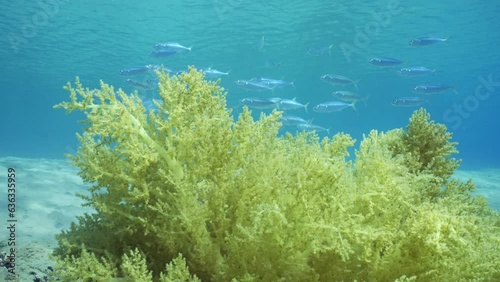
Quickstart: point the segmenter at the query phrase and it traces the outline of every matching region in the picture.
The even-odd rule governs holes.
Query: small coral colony
[[[240,100],[240,104],[257,109],[278,109],[286,112],[281,119],[281,123],[286,126],[294,126],[300,130],[328,131],[328,129],[296,115],[289,114],[287,111],[301,109],[307,112],[309,103],[305,101],[298,101],[294,98],[273,97],[276,89],[295,87],[294,81],[265,77],[254,77],[245,79],[238,79],[234,81],[235,85],[249,92],[269,92],[271,97],[245,97]],[[367,102],[370,95],[358,93],[358,80],[341,74],[330,73],[319,76],[320,80],[334,86],[347,86],[353,88],[352,90],[336,90],[331,93],[333,98],[311,107],[314,112],[321,113],[339,112],[351,107],[355,111],[357,102]],[[173,74],[178,74],[182,72],[157,64],[149,64],[140,66],[131,67],[120,70],[120,75],[127,77],[126,82],[141,92],[153,92],[157,86],[158,79],[153,71],[159,70],[163,67],[166,72]],[[426,95],[440,94],[451,90],[456,93],[452,85],[441,83],[416,85],[411,91],[417,95],[398,98],[392,101],[392,105],[398,107],[412,107],[421,105],[427,102]],[[437,70],[419,65],[403,67],[404,61],[396,58],[386,57],[375,57],[368,60],[368,63],[376,67],[387,68],[394,67],[397,74],[406,77],[423,77],[435,73]],[[188,47],[175,42],[157,43],[150,55],[154,58],[159,59],[173,56],[187,51],[191,51],[193,47]],[[429,36],[414,39],[409,42],[410,46],[420,47],[444,42],[448,39]],[[221,71],[211,67],[202,68],[206,78],[213,79],[230,76],[230,71]],[[310,56],[321,56],[331,54],[333,45],[325,47],[311,47],[305,51]],[[147,109],[154,109],[154,95],[142,95],[143,102]],[[279,67],[281,63],[269,59],[265,66],[272,67]],[[265,44],[263,37],[261,45]]]

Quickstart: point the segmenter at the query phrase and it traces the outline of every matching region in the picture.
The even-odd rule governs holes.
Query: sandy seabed
[[[6,252],[10,255],[10,248],[15,248],[15,275],[10,274],[5,267],[0,269],[0,281],[34,281],[36,277],[44,281],[44,277],[50,272],[49,268],[55,264],[48,258],[52,251],[57,245],[54,235],[60,233],[62,229],[67,229],[76,216],[92,210],[82,207],[83,200],[75,196],[76,193],[86,193],[86,186],[77,174],[77,169],[72,167],[67,160],[37,159],[31,159],[11,157],[0,158],[0,188],[0,216],[0,252]],[[11,225],[8,207],[8,168],[15,168],[15,212],[14,216],[15,222],[14,240],[12,240],[13,233],[7,228]],[[11,246],[14,241],[16,246]]]
[[[31,159],[11,157],[2,157],[0,161],[0,189],[0,236],[0,252],[6,252],[9,256],[11,248],[15,247],[15,275],[9,274],[7,267],[0,268],[0,281],[33,281],[38,278],[43,282],[54,263],[48,257],[57,244],[54,236],[63,230],[69,228],[71,222],[75,221],[75,217],[91,210],[81,206],[83,200],[75,196],[76,192],[85,194],[88,186],[84,184],[77,174],[77,169],[70,166],[67,160],[37,159]],[[480,170],[467,170],[457,171],[455,176],[464,181],[472,178],[477,187],[476,193],[484,195],[492,208],[500,210],[500,168],[487,168]],[[10,215],[8,209],[8,168],[14,168],[16,184],[15,193],[15,209],[14,218],[17,222],[8,222]],[[16,225],[13,233],[8,228],[12,223]],[[14,241],[16,246],[11,246]]]

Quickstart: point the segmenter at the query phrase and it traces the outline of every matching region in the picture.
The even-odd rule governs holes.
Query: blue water
[[[429,83],[446,83],[454,86],[458,95],[451,91],[430,97],[424,106],[436,121],[447,125],[458,143],[464,168],[500,167],[500,151],[497,146],[500,129],[500,33],[500,1],[421,1],[417,4],[394,1],[281,1],[205,0],[177,1],[173,4],[162,1],[95,1],[44,0],[40,1],[17,1],[5,3],[0,11],[0,28],[3,32],[0,44],[2,102],[0,106],[0,156],[63,158],[63,153],[73,153],[78,146],[74,133],[82,130],[77,121],[84,118],[82,114],[66,115],[63,110],[55,110],[51,107],[69,97],[61,87],[78,76],[87,88],[97,87],[101,79],[130,93],[134,90],[118,73],[120,69],[147,64],[161,64],[178,70],[193,65],[230,71],[230,76],[222,78],[221,84],[228,92],[228,102],[236,115],[242,110],[237,101],[245,97],[284,97],[310,103],[309,113],[299,110],[294,113],[330,129],[330,133],[347,132],[359,140],[372,129],[387,130],[405,126],[414,108],[400,108],[390,105],[395,98],[416,95],[410,91],[415,85]],[[359,103],[356,111],[349,109],[336,113],[322,114],[311,111],[311,106],[332,99],[331,92],[337,90],[355,90],[353,86],[331,86],[318,78],[327,73],[342,74],[358,81],[359,94],[370,96],[367,104]],[[395,68],[381,68],[366,63],[371,57],[393,57],[405,61],[404,66],[425,66],[437,70],[435,74],[420,78],[409,78],[398,76]],[[233,81],[253,77],[269,77],[294,81],[295,88],[278,89],[273,93],[253,93],[237,88]],[[153,58],[149,55],[155,43],[173,41],[192,47],[192,51],[162,59]],[[408,46],[410,39],[427,35],[449,38],[446,42],[424,47]],[[311,47],[324,47],[333,44],[331,55],[311,56],[305,51]],[[280,63],[279,67],[266,67],[268,59]],[[480,81],[493,80],[487,88]],[[355,51],[347,56],[346,48]]]

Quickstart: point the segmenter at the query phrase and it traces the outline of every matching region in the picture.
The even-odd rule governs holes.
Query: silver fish
[[[141,75],[146,73],[153,68],[153,65],[146,65],[144,66],[133,67],[129,68],[120,70],[120,75],[125,76],[132,76]]]
[[[262,83],[249,81],[250,80],[239,80],[235,81],[235,84],[241,88],[252,91],[262,91],[273,90],[273,87],[271,87]]]
[[[313,111],[321,113],[338,112],[343,110],[349,107],[351,107],[355,110],[356,110],[355,105],[355,103],[347,103],[339,101],[331,101],[327,102],[321,103],[313,107]]]
[[[362,101],[367,101],[368,97],[364,97],[354,92],[348,91],[336,91],[331,94],[334,96],[334,97],[344,102],[356,103]]]
[[[326,74],[322,76],[321,75],[320,79],[325,82],[335,85],[347,85],[354,84],[357,89],[357,82],[359,81],[354,81],[351,79],[345,76],[333,74]]]
[[[291,115],[283,115],[280,120],[284,125],[295,125],[304,124],[308,124],[309,122],[300,117],[295,116]]]
[[[448,38],[440,38],[431,36],[427,36],[425,37],[421,37],[414,39],[409,42],[409,45],[414,46],[424,46],[433,44],[441,42],[444,42],[448,40]]]
[[[425,103],[428,101],[418,97],[403,97],[401,98],[395,99],[392,103],[393,106],[402,107],[408,107],[417,106]]]
[[[402,68],[397,71],[398,74],[402,76],[412,77],[419,76],[423,76],[432,73],[433,73],[437,70],[427,68],[425,67],[411,67],[409,68]]]
[[[154,85],[151,85],[147,83],[145,83],[131,79],[127,79],[126,81],[131,85],[136,88],[139,89],[149,91],[147,90],[152,90],[154,89]]]
[[[187,47],[180,44],[176,42],[168,42],[164,43],[159,43],[155,45],[155,49],[162,50],[169,50],[174,51],[177,53],[185,51],[191,51],[192,47]]]
[[[150,85],[151,86],[158,85],[158,84],[160,81],[158,77],[154,77],[156,78],[150,78],[146,79],[146,84]]]
[[[315,132],[326,131],[329,135],[329,129],[326,128],[321,126],[309,123],[300,123],[302,124],[297,124],[296,127],[301,130],[310,131],[317,131]]]
[[[252,78],[248,81],[258,83],[268,86],[272,88],[284,88],[288,86],[291,86],[295,88],[294,83],[289,81],[273,79],[260,77],[255,77],[257,78]]]
[[[435,84],[433,85],[420,85],[416,86],[413,88],[413,92],[420,94],[428,94],[426,95],[432,94],[436,94],[444,92],[448,90],[452,90],[457,94],[454,88],[454,86],[442,84]]]
[[[373,58],[369,60],[369,64],[370,63],[377,66],[393,66],[398,65],[403,63],[401,60],[393,58],[384,58],[378,57],[380,58]]]
[[[240,104],[250,107],[260,109],[267,109],[276,108],[277,104],[279,100],[275,98],[244,98],[240,100]]]
[[[290,110],[302,108],[303,107],[307,114],[307,107],[309,103],[303,104],[302,104],[298,102],[294,99],[281,99],[277,104],[277,108],[280,110]]]
[[[162,70],[168,73],[175,73],[177,72],[173,69],[166,67],[162,65],[147,65],[151,71],[152,69],[153,73],[155,71],[159,71],[161,72]]]
[[[230,71],[224,72],[214,69],[210,68],[207,68],[203,69],[204,74],[205,72],[205,77],[210,78],[217,78],[221,76],[228,76]]]
[[[330,45],[326,47],[320,47],[316,46],[308,48],[306,51],[308,55],[313,56],[319,56],[327,54],[331,55],[331,49],[333,46],[333,44]]]

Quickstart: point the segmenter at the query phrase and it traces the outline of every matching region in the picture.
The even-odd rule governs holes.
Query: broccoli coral
[[[373,131],[361,141],[354,163],[345,160],[354,140],[345,133],[321,140],[313,133],[278,136],[280,113],[276,111],[255,121],[246,107],[235,121],[225,103],[225,94],[217,82],[204,81],[203,73],[190,68],[189,72],[172,77],[160,72],[158,111],[146,111],[137,95],[128,95],[103,83],[100,90],[85,89],[77,79],[75,86],[67,85],[71,99],[56,106],[71,111],[83,111],[87,116],[85,133],[78,136],[81,146],[71,162],[80,169],[79,175],[92,186],[89,195],[81,195],[96,213],[78,217],[79,222],[57,236],[59,246],[54,252],[59,278],[68,281],[109,281],[111,275],[117,281],[198,281],[385,281],[455,281],[471,279],[491,281],[500,279],[500,215],[488,208],[483,198],[471,195],[473,183],[449,179],[459,162],[448,157],[456,151],[450,135],[443,126],[429,122],[429,115],[423,110],[414,113],[406,132],[399,128],[385,133]]]

